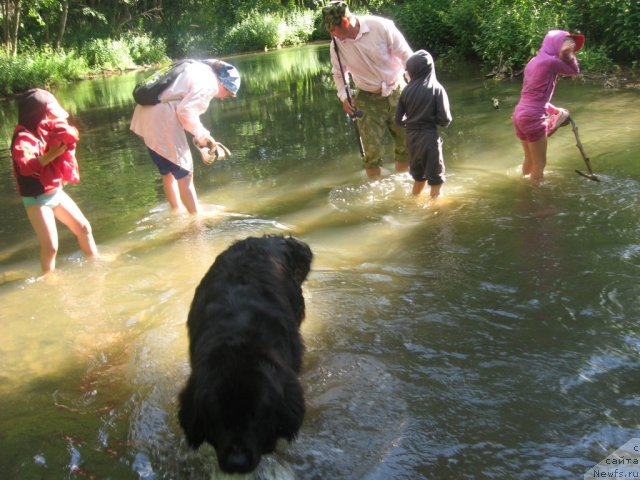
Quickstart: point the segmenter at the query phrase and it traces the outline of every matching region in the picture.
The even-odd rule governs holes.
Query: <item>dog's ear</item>
[[[302,424],[305,412],[305,407],[304,394],[300,383],[294,372],[289,369],[284,370],[283,389],[283,401],[279,404],[277,413],[278,423],[277,435],[290,441],[294,440]]]
[[[307,244],[293,237],[286,237],[285,243],[289,252],[289,258],[291,259],[291,263],[290,267],[295,278],[298,283],[302,284],[306,278],[309,272],[311,263],[313,256],[311,249]]]
[[[185,387],[179,395],[179,411],[178,415],[180,424],[184,432],[188,443],[192,448],[196,449],[205,441],[205,434],[204,429],[205,423],[201,413],[203,406],[196,403],[196,383],[192,374]]]

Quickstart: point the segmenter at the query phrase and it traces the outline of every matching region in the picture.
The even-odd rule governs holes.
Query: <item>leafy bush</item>
[[[120,40],[102,39],[94,39],[87,44],[82,50],[82,54],[86,59],[89,66],[95,69],[114,70],[122,70],[126,68],[133,67],[135,64],[130,54],[128,44],[124,41]]]
[[[589,0],[585,2],[580,0],[571,0],[574,4],[572,9],[568,12],[572,25],[578,25],[582,27],[581,32],[587,36],[587,46],[596,45],[606,48],[608,54],[620,59],[629,61],[636,60],[640,55],[640,35],[638,35],[638,25],[640,25],[640,3],[636,0]]]
[[[13,57],[4,53],[0,53],[0,95],[9,95],[37,87],[45,87],[64,83],[70,80],[78,80],[87,74],[89,70],[86,60],[73,51],[67,52],[62,51],[54,52],[45,50],[27,55],[20,55]]]
[[[307,42],[311,38],[314,28],[315,12],[308,10],[300,11],[299,9],[288,14],[282,21],[285,27],[281,29],[281,33],[284,33],[282,40],[282,45],[298,45]]]
[[[562,5],[550,1],[546,2],[545,8],[541,8],[538,0],[498,0],[489,4],[481,20],[479,37],[474,47],[475,51],[488,67],[493,67],[503,71],[509,71],[524,66],[533,55],[537,52],[546,33],[553,28],[563,28],[564,18]]]
[[[153,38],[146,34],[129,34],[124,37],[125,42],[128,46],[131,59],[138,65],[165,63],[168,59],[166,52],[166,45],[163,39],[159,38]]]
[[[231,28],[224,40],[225,49],[242,52],[243,51],[254,51],[261,50],[265,48],[276,48],[282,45],[281,28],[281,22],[280,18],[272,14],[261,14],[254,12],[238,24]]]
[[[330,35],[324,27],[322,21],[322,17],[321,10],[317,9],[314,13],[313,18],[313,27],[310,38],[311,41],[320,40],[326,40],[330,39]]]
[[[454,33],[455,37],[451,46],[455,46],[456,54],[471,57],[477,55],[474,48],[481,34],[480,29],[481,19],[484,14],[487,4],[492,0],[458,0],[450,4],[449,10],[445,15],[443,20],[449,27],[450,31]]]
[[[449,4],[449,0],[410,0],[401,5],[395,12],[394,16],[396,25],[404,34],[410,45],[415,49],[425,49],[436,55],[449,49],[453,44],[453,34],[446,20]]]
[[[592,73],[603,73],[612,71],[614,66],[613,61],[608,57],[604,47],[598,47],[596,48],[584,48],[577,54],[581,71],[586,71]]]

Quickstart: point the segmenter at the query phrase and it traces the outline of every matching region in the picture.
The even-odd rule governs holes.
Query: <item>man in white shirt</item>
[[[351,14],[345,1],[331,1],[322,9],[323,23],[333,38],[330,48],[333,76],[343,108],[350,116],[355,117],[364,148],[364,167],[370,179],[380,177],[385,133],[389,132],[394,140],[395,168],[398,172],[408,171],[408,164],[404,129],[396,125],[394,116],[400,94],[405,85],[404,74],[406,62],[413,52],[402,35],[391,20],[376,16],[356,16]],[[354,100],[347,91],[350,76],[358,90]]]

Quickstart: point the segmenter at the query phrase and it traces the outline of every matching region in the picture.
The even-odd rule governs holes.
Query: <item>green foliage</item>
[[[311,34],[310,41],[319,40],[329,40],[330,36],[328,32],[324,27],[322,23],[322,19],[321,10],[317,9],[319,10],[314,11],[313,29]]]
[[[110,70],[122,70],[131,67],[135,65],[130,53],[128,43],[122,40],[114,40],[96,39],[89,42],[82,48],[82,54],[87,60],[89,66],[95,69]]]
[[[211,57],[226,53],[263,50],[304,43],[313,40],[329,40],[329,35],[321,26],[320,6],[327,0],[167,0],[158,1],[115,0],[90,2],[71,2],[63,42],[65,46],[75,45],[79,53],[66,60],[77,71],[79,61],[95,70],[122,70],[134,65],[164,63],[168,57]],[[602,68],[613,60],[631,63],[640,57],[640,36],[636,33],[640,20],[640,2],[636,0],[348,0],[352,11],[359,15],[373,12],[393,19],[414,49],[425,48],[437,57],[452,60],[462,57],[481,60],[485,67],[506,71],[518,71],[535,54],[545,33],[552,28],[584,33],[588,39],[582,57],[583,69]],[[55,0],[23,0],[18,49],[22,63],[4,57],[2,67],[9,84],[52,81],[63,72],[64,66],[46,63],[69,53],[41,54],[43,45],[50,50],[56,42],[62,15],[61,3]],[[42,72],[43,64],[52,72]],[[28,57],[36,66],[24,62]]]
[[[63,84],[68,81],[80,79],[90,71],[85,59],[78,55],[75,51],[65,52],[53,52],[45,49],[44,51],[13,57],[4,53],[0,53],[0,95],[9,95],[27,90],[31,88]]]
[[[282,45],[297,45],[302,44],[310,40],[314,28],[315,14],[312,10],[296,10],[288,14],[280,21],[284,22],[284,28],[281,29],[285,36],[282,40]]]
[[[243,20],[232,28],[225,37],[223,47],[224,51],[234,51],[239,52],[278,48],[283,46],[296,45],[307,42],[311,38],[314,26],[315,12],[308,10],[294,10],[285,14],[272,13],[262,14],[254,10]]]
[[[563,24],[560,8],[555,5],[556,2],[548,0],[542,3],[538,0],[500,0],[489,4],[481,21],[479,38],[474,47],[475,51],[487,66],[496,68],[502,71],[511,71],[516,68],[522,67],[537,51],[547,31],[553,28],[566,28]]]
[[[596,45],[605,48],[610,55],[622,60],[636,60],[640,55],[640,36],[637,29],[640,24],[640,3],[636,0],[587,0],[583,2],[579,0],[572,0],[573,7],[569,13],[572,25],[579,27],[581,32],[585,34],[589,45]]]
[[[252,51],[268,48],[275,48],[281,46],[281,36],[280,19],[272,14],[260,15],[256,11],[231,29],[225,38],[224,47],[225,51],[230,51],[235,50],[240,52],[247,51]]]
[[[395,19],[396,23],[414,48],[425,48],[437,55],[453,50],[469,57],[474,56],[480,58],[486,67],[506,71],[512,71],[523,67],[536,52],[546,32],[551,29],[556,28],[587,34],[587,46],[598,47],[597,55],[629,60],[636,59],[640,53],[640,37],[637,33],[637,27],[640,23],[640,2],[635,0],[406,0],[402,2],[387,2],[384,11]]]
[[[449,10],[445,15],[443,20],[449,27],[454,36],[451,47],[455,47],[457,55],[470,56],[475,53],[474,47],[481,35],[481,20],[484,14],[486,6],[492,2],[485,0],[453,0],[450,4]]]
[[[415,49],[423,48],[436,55],[447,50],[454,44],[452,31],[446,20],[449,0],[411,0],[405,2],[398,8],[393,10],[394,19],[397,26],[405,35],[411,46]]]
[[[146,34],[126,34],[123,41],[128,45],[130,56],[134,63],[138,65],[157,64],[167,62],[169,59],[166,54],[166,45],[163,39],[159,38],[153,38]]]
[[[610,72],[614,67],[613,61],[608,56],[604,48],[600,47],[594,48],[585,48],[577,54],[580,65],[581,71],[586,71],[592,73],[603,73]]]

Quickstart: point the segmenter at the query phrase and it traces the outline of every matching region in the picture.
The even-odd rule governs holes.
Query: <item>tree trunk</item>
[[[21,0],[9,0],[9,7],[8,12],[9,16],[13,15],[13,22],[10,26],[10,37],[11,55],[16,56],[17,52],[18,36],[18,32],[20,21]],[[11,22],[11,16],[10,19]]]
[[[2,0],[1,5],[2,16],[3,18],[2,24],[4,48],[7,53],[15,56],[17,52],[18,29],[20,20],[20,16],[21,0]]]
[[[8,0],[2,0],[1,5],[0,3],[2,18],[3,44],[3,49],[7,52],[9,51],[8,32],[8,11],[7,13],[8,7]]]
[[[69,0],[63,0],[62,13],[60,21],[58,34],[55,47],[57,51],[61,48],[64,34],[65,32],[67,19],[68,15],[69,5]]]
[[[21,0],[2,0],[1,5],[2,15],[3,19],[2,24],[4,48],[6,52],[15,55],[17,52],[17,41],[18,31],[20,12]]]

